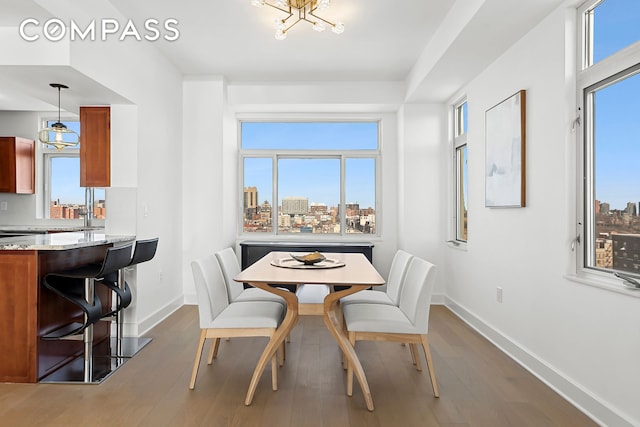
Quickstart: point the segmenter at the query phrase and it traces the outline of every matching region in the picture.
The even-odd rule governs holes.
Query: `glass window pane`
[[[640,40],[640,1],[636,0],[603,0],[593,11],[593,64]]]
[[[456,148],[456,165],[457,169],[456,184],[456,240],[467,241],[467,217],[468,195],[468,184],[467,161],[467,145]]]
[[[640,161],[640,122],[637,117],[640,106],[640,73],[594,91],[592,96],[594,153],[593,176],[594,187],[593,202],[594,217],[595,224],[590,224],[595,241],[590,246],[591,254],[587,254],[587,265],[594,267],[640,273],[640,218],[638,214],[638,203],[640,199],[640,169],[638,165]]]
[[[456,106],[455,115],[455,136],[457,137],[467,133],[467,103],[465,102],[457,107]]]
[[[49,218],[56,219],[77,219],[82,218],[85,206],[85,188],[79,186],[80,164],[79,157],[51,156],[50,161],[51,180],[50,185],[51,192],[50,195]],[[106,193],[104,188],[94,188],[94,206],[93,213],[95,219],[106,219]]]
[[[378,122],[241,122],[241,131],[242,149],[273,149],[283,150],[287,149],[320,150],[374,150],[378,148]]]
[[[340,199],[340,159],[322,159],[285,158],[278,160],[278,197],[279,202],[278,233],[340,233],[339,203]]]
[[[79,218],[85,203],[85,190],[79,186],[80,178],[80,165],[78,157],[51,157],[51,182],[50,186],[51,190],[50,201],[50,218],[65,219],[74,219]]]
[[[104,188],[94,188],[94,219],[106,219],[106,193]]]
[[[244,158],[244,164],[243,219],[243,232],[272,232],[272,199],[273,201],[272,189],[273,175],[271,158]]]
[[[345,160],[346,165],[345,176],[346,218],[346,233],[357,233],[376,234],[375,197],[375,159],[367,158],[349,158]]]

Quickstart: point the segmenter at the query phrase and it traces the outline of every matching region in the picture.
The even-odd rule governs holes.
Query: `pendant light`
[[[39,133],[39,139],[42,143],[56,148],[57,151],[61,151],[63,148],[76,146],[79,142],[79,134],[74,131],[69,129],[61,121],[60,110],[60,95],[61,89],[68,89],[68,86],[58,83],[50,83],[50,86],[58,89],[58,121],[49,127],[42,129]],[[53,140],[51,137],[53,133]]]

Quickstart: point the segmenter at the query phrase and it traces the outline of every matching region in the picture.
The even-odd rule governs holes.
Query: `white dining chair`
[[[433,366],[427,338],[431,296],[433,291],[436,269],[434,265],[418,257],[413,257],[410,262],[403,283],[398,306],[385,304],[350,304],[345,306],[343,310],[345,322],[351,344],[355,346],[356,342],[361,340],[386,341],[415,344],[421,344],[424,352],[433,390],[435,397],[439,397],[439,393]],[[353,385],[353,371],[352,366],[348,366],[347,394],[351,396]]]
[[[403,250],[397,250],[393,258],[388,278],[386,284],[383,289],[378,290],[374,289],[360,291],[340,299],[340,305],[343,307],[350,304],[369,303],[374,303],[392,305],[398,305],[403,281],[407,267],[413,255]]]
[[[248,301],[230,302],[222,274],[214,254],[191,262],[196,289],[198,303],[199,321],[201,331],[189,388],[194,389],[203,348],[207,339],[213,339],[209,350],[208,365],[212,364],[213,358],[217,356],[220,338],[235,337],[272,337],[284,318],[285,310],[280,302],[270,301]],[[277,373],[278,365],[275,353],[272,359],[272,389],[277,391]]]
[[[286,301],[281,297],[259,288],[250,287],[245,289],[243,284],[232,280],[241,272],[241,268],[235,253],[232,248],[229,247],[215,253],[215,256],[220,266],[228,292],[230,302],[251,301],[270,301],[279,302],[286,310]]]

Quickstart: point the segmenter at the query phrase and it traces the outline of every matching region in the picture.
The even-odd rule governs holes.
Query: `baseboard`
[[[631,427],[638,425],[614,410],[604,402],[600,400],[590,392],[570,379],[528,350],[524,348],[483,320],[449,297],[443,296],[444,305],[471,327],[491,342],[520,365],[570,402],[597,423],[604,426]]]
[[[184,296],[179,296],[144,319],[136,323],[125,323],[123,326],[123,332],[124,336],[139,337],[145,334],[163,320],[180,308],[184,302]]]
[[[446,298],[444,294],[432,294],[431,301],[431,305],[446,305]]]

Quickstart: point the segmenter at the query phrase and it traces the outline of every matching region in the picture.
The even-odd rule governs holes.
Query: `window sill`
[[[445,242],[448,247],[454,249],[466,252],[468,247],[468,243],[467,242],[463,242],[451,240],[449,240]]]
[[[614,292],[633,297],[640,298],[640,289],[636,290],[623,286],[620,280],[612,280],[601,278],[582,277],[574,274],[567,274],[563,277],[570,281]]]

